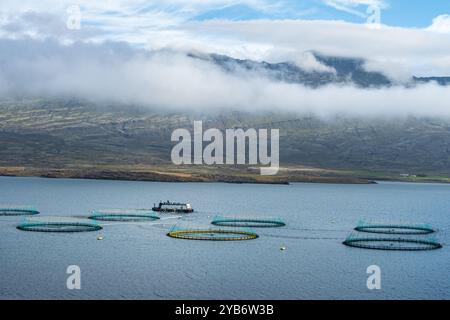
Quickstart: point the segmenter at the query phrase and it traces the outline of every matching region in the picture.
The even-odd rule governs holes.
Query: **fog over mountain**
[[[375,88],[390,87],[396,85],[410,87],[417,84],[435,82],[441,85],[450,85],[450,77],[421,77],[411,76],[409,79],[405,78],[403,82],[396,81],[379,71],[372,71],[367,67],[368,61],[361,58],[327,56],[319,53],[307,52],[302,56],[303,60],[275,63],[259,62],[248,60],[235,59],[228,56],[215,54],[201,55],[189,54],[189,56],[209,61],[218,65],[224,70],[231,73],[246,72],[255,76],[264,76],[274,81],[279,81],[287,83],[294,83],[301,84],[308,87],[315,88],[332,84],[337,84],[353,86],[361,88]]]
[[[450,16],[440,7],[425,16],[420,27],[383,18],[378,25],[367,24],[366,6],[375,4],[384,10],[398,10],[385,1],[313,1],[311,10],[303,10],[295,0],[291,3],[268,0],[218,1],[185,0],[153,1],[138,0],[80,1],[74,5],[71,0],[20,1],[5,0],[0,3],[0,99],[42,98],[49,99],[79,99],[107,106],[111,104],[136,105],[148,109],[215,111],[227,110],[295,112],[299,114],[369,116],[395,117],[420,116],[449,117],[450,111],[446,101],[450,101],[450,39],[449,34]],[[354,15],[359,19],[342,19],[338,12]]]
[[[159,50],[155,51],[134,48],[125,43],[111,42],[97,44],[77,42],[65,46],[54,40],[42,40],[26,39],[16,40],[2,39],[0,43],[0,97],[11,99],[23,97],[66,98],[82,99],[97,103],[134,104],[149,108],[161,108],[171,110],[217,110],[230,109],[252,111],[291,111],[301,113],[314,113],[318,115],[349,114],[359,116],[450,116],[450,109],[445,101],[450,101],[449,78],[442,77],[418,78],[413,75],[401,83],[380,72],[367,70],[365,59],[350,57],[333,57],[314,52],[304,52],[303,60],[272,63],[260,61],[234,59],[228,56],[190,51]]]

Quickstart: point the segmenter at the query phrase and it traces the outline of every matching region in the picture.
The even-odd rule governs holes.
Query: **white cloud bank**
[[[365,68],[371,71],[380,71],[399,82],[413,76],[450,76],[450,19],[448,15],[438,16],[429,28],[419,29],[383,26],[379,29],[370,29],[363,25],[336,21],[278,20],[230,21],[229,20],[191,21],[192,17],[210,9],[235,4],[235,0],[156,0],[151,2],[144,0],[112,0],[104,1],[78,0],[82,10],[82,30],[70,30],[66,28],[67,8],[74,1],[32,0],[2,0],[0,4],[0,98],[15,96],[70,96],[102,102],[133,103],[151,107],[178,109],[192,108],[205,110],[223,108],[255,110],[287,110],[320,114],[347,113],[358,115],[397,115],[450,116],[450,88],[432,84],[409,88],[399,87],[365,90],[349,86],[330,86],[312,90],[301,85],[275,82],[263,77],[249,77],[244,74],[229,74],[208,62],[188,58],[172,51],[193,51],[225,54],[233,57],[274,62],[291,61],[307,71],[334,71],[320,63],[308,52],[316,51],[326,55],[363,58],[367,60]],[[323,0],[351,9],[364,5],[386,5],[384,0]],[[239,2],[260,10],[276,10],[269,0],[245,0]],[[158,53],[153,50],[165,49]]]
[[[237,21],[217,20],[203,22],[193,22],[184,26],[184,30],[191,31],[192,37],[176,45],[180,47],[187,47],[186,41],[191,41],[191,45],[195,46],[201,43],[200,39],[206,39],[212,35],[218,40],[213,43],[204,42],[206,47],[209,51],[220,52],[234,56],[241,56],[276,62],[281,57],[285,58],[289,54],[294,61],[296,55],[310,50],[314,50],[327,55],[349,57],[360,57],[369,61],[372,67],[378,66],[380,71],[395,79],[404,78],[405,72],[418,76],[450,76],[450,68],[443,62],[450,58],[450,37],[446,34],[428,30],[383,26],[379,29],[372,29],[360,24],[356,24],[339,21],[277,20]],[[231,39],[237,39],[237,46],[227,46]],[[398,66],[393,70],[392,65]],[[246,41],[239,42],[239,38]]]
[[[47,96],[65,96],[76,97],[104,103],[133,103],[149,107],[156,107],[168,109],[191,109],[202,110],[233,109],[253,111],[293,111],[301,113],[313,113],[324,116],[335,114],[347,114],[359,116],[404,116],[408,115],[450,117],[450,89],[436,84],[422,85],[408,89],[400,86],[382,89],[361,89],[350,86],[329,86],[316,89],[307,88],[301,85],[275,82],[263,77],[248,77],[223,72],[220,68],[206,61],[190,58],[185,55],[168,51],[149,53],[143,50],[135,50],[123,44],[109,43],[98,45],[77,43],[69,46],[63,46],[53,41],[17,40],[0,40],[0,97],[4,98],[16,95]]]
[[[445,15],[441,15],[437,17],[434,19],[432,24],[428,29],[428,30],[440,33],[443,33],[450,34],[450,15],[446,14]]]
[[[362,24],[347,23],[342,21],[298,20],[263,20],[243,21],[221,20],[195,21],[195,16],[216,9],[238,4],[244,4],[259,11],[275,12],[283,6],[283,1],[259,0],[153,0],[112,0],[102,1],[78,0],[81,10],[81,30],[67,30],[66,25],[68,17],[67,8],[75,2],[71,0],[56,1],[52,0],[35,1],[31,0],[1,0],[0,5],[0,38],[20,39],[25,36],[39,39],[54,38],[66,44],[75,41],[99,42],[108,41],[124,41],[139,47],[154,50],[170,48],[177,50],[193,50],[223,54],[238,58],[278,62],[289,60],[301,65],[306,62],[308,66],[314,67],[314,60],[304,56],[305,52],[315,51],[330,55],[353,57],[360,57],[368,60],[368,68],[383,72],[395,80],[405,78],[405,74],[421,76],[450,76],[450,36],[450,16],[445,14],[436,17],[429,27],[424,29],[392,27],[384,26],[380,29],[372,29]],[[390,1],[380,0],[321,0],[322,3],[334,4],[351,10],[365,8],[371,4],[387,9]],[[317,69],[322,71],[324,66],[315,63]]]

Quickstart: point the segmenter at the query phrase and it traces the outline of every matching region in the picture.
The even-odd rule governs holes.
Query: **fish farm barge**
[[[195,211],[193,209],[190,203],[179,203],[167,201],[165,202],[159,202],[158,206],[154,205],[155,206],[151,209],[156,212],[167,213],[191,213]]]

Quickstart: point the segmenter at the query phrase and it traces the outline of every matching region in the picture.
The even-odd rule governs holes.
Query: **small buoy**
[[[100,236],[96,239],[99,240],[103,240],[103,238],[104,237]]]

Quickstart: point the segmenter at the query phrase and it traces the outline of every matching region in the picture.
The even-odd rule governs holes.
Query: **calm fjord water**
[[[167,217],[156,222],[136,223],[104,223],[104,230],[95,233],[61,234],[22,232],[14,229],[23,217],[0,217],[0,299],[54,299],[119,298],[166,299],[450,299],[450,253],[448,249],[450,226],[450,185],[429,184],[382,183],[374,185],[295,184],[289,185],[243,185],[212,183],[167,183],[0,177],[0,204],[33,205],[40,210],[42,215],[87,216],[92,209],[105,208],[148,208],[160,200],[178,200],[192,203],[196,213],[181,218]],[[445,245],[441,250],[418,252],[391,252],[367,250],[346,247],[341,243],[359,220],[374,222],[428,223],[439,229],[437,239]],[[281,217],[287,224],[286,228],[254,229],[261,237],[253,241],[231,242],[188,241],[169,238],[165,235],[174,224],[187,227],[208,227],[214,215],[239,216]],[[366,286],[366,268],[374,263],[382,269],[382,289],[370,291]],[[81,290],[67,290],[66,285],[66,267],[77,264],[81,269]],[[103,235],[104,241],[97,240],[98,235]],[[285,251],[280,251],[280,246],[287,246]]]

